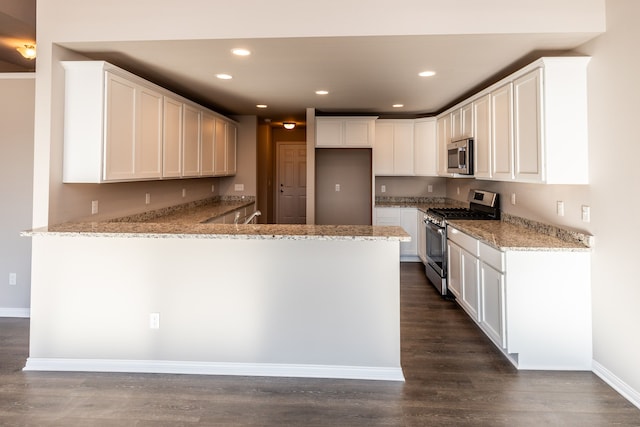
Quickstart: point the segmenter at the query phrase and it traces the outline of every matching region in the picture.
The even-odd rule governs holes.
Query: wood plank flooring
[[[640,426],[640,411],[590,372],[540,372],[515,370],[454,302],[442,300],[425,278],[420,264],[406,263],[401,266],[401,298],[402,364],[406,379],[405,383],[369,381],[143,374],[28,372],[21,371],[28,353],[28,319],[0,319],[0,426],[333,426],[581,426]]]

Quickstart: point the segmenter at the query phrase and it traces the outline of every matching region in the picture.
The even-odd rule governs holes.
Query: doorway
[[[276,143],[276,224],[306,224],[306,142],[297,142],[281,141]]]

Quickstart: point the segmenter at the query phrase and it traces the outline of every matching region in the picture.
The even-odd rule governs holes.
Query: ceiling
[[[306,108],[313,107],[322,113],[374,114],[407,117],[437,113],[462,98],[544,54],[565,54],[598,34],[549,34],[538,34],[342,37],[237,39],[125,42],[67,43],[62,46],[93,59],[106,60],[227,115],[252,115],[277,123],[288,120],[304,123]],[[33,70],[35,61],[24,60],[15,50],[15,43],[35,35],[35,5],[32,20],[14,17],[0,11],[0,72]],[[251,51],[251,55],[244,57],[233,56],[231,49],[241,47]],[[418,72],[432,70],[438,73],[432,77],[419,77]],[[221,80],[215,77],[219,72],[233,75],[232,80]],[[321,89],[329,91],[328,95],[316,95],[315,91]],[[267,104],[267,109],[257,109],[256,104]],[[393,108],[392,104],[404,104],[402,108]]]

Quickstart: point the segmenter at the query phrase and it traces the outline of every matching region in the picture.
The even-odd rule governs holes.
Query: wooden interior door
[[[306,224],[306,143],[277,143],[277,190],[276,204],[277,214],[276,216],[278,224]]]

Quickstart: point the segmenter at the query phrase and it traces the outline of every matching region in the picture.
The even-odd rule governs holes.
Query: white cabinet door
[[[465,105],[460,108],[460,126],[461,124],[460,133],[461,138],[474,138],[474,129],[473,124],[474,120],[473,115],[473,107],[472,103],[468,103],[470,104]]]
[[[479,313],[479,290],[478,271],[479,263],[478,258],[461,248],[460,254],[461,270],[462,274],[461,285],[461,298],[459,302],[467,312],[475,321],[479,320],[478,311]]]
[[[514,118],[514,174],[517,181],[541,182],[543,178],[542,139],[542,124],[541,120],[542,112],[542,102],[541,98],[542,84],[542,69],[539,68],[513,81]]]
[[[483,262],[481,263],[480,284],[480,325],[485,332],[494,343],[501,348],[506,348],[504,295],[505,289],[505,282],[503,273]]]
[[[451,140],[457,140],[461,138],[462,134],[462,121],[461,110],[458,108],[450,113],[451,135]]]
[[[436,120],[432,118],[427,119],[417,119],[414,126],[414,171],[415,175],[424,176],[437,176],[437,152],[436,129]]]
[[[400,225],[411,237],[411,242],[400,242],[400,256],[415,257],[418,255],[418,233],[417,224],[418,210],[415,208],[400,208]]]
[[[182,154],[183,160],[182,164],[183,168],[183,177],[195,177],[200,175],[200,136],[201,114],[201,110],[185,103],[183,111],[183,152]]]
[[[177,178],[181,176],[182,154],[182,134],[183,106],[183,102],[164,96],[164,103],[163,140],[163,177],[168,178]]]
[[[447,172],[447,145],[451,140],[451,124],[449,115],[445,115],[437,119],[437,155],[438,163],[437,161],[438,170],[437,171],[439,176],[448,176],[452,175]]]
[[[237,170],[237,125],[230,123],[226,123],[226,156],[225,175],[235,175]]]
[[[413,132],[414,125],[413,121],[394,122],[394,175],[409,176],[414,175],[414,136]]]
[[[462,250],[459,246],[449,240],[447,243],[447,259],[448,263],[447,270],[447,288],[456,298],[460,298],[462,291],[462,271],[461,266],[462,258],[461,254]]]
[[[136,85],[121,77],[110,73],[106,73],[106,101],[105,124],[105,151],[104,180],[124,180],[131,179],[135,176],[136,114]]]
[[[214,161],[215,149],[215,117],[209,113],[203,112],[201,118],[201,145],[200,168],[200,176],[213,176],[215,172],[215,165]]]
[[[487,94],[473,102],[474,143],[475,157],[474,174],[475,178],[491,178],[491,95]]]
[[[226,124],[223,120],[216,119],[215,126],[215,155],[214,153],[215,175],[217,176],[221,176],[225,174],[226,170],[227,147],[226,140],[227,135]]]
[[[161,178],[162,173],[162,124],[163,98],[161,94],[150,89],[136,84],[111,73],[106,73],[106,82],[107,100],[105,118],[105,180],[128,180]]]
[[[390,122],[377,121],[376,123],[374,149],[373,148],[374,162],[374,174],[381,176],[394,174],[394,133],[393,124]]]
[[[374,136],[375,120],[368,118],[361,119],[355,118],[357,119],[348,119],[344,121],[344,145],[354,147],[373,147]]]
[[[513,180],[513,153],[512,130],[512,84],[509,83],[491,92],[491,109],[492,125],[491,146],[492,160],[491,158],[492,178],[499,180]]]
[[[316,147],[373,147],[375,131],[375,121],[376,117],[316,117]]]
[[[316,118],[316,147],[340,147],[343,143],[343,120],[338,118]]]

